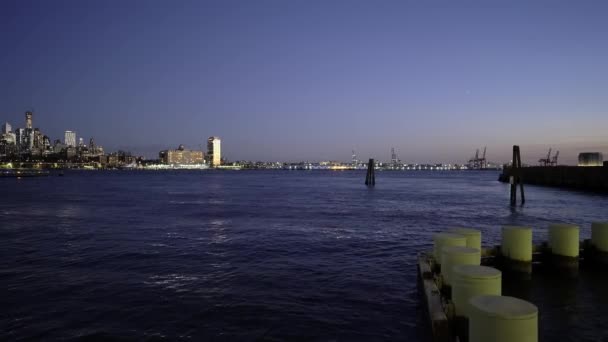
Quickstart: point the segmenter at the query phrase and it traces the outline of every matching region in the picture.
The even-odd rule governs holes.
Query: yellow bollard
[[[502,238],[501,253],[505,260],[505,267],[510,270],[518,272],[531,273],[532,271],[532,253],[533,249],[532,242],[532,228],[528,227],[514,226],[504,226],[502,229]]]
[[[501,247],[502,255],[512,260],[527,262],[532,262],[532,228],[528,227],[514,226],[504,226],[502,229],[502,245]]]
[[[480,265],[481,259],[481,254],[479,249],[459,246],[449,246],[447,247],[443,247],[441,260],[443,280],[445,285],[451,285],[454,266],[461,265]]]
[[[591,228],[591,243],[598,251],[603,252],[608,252],[608,222],[593,222]]]
[[[568,224],[551,224],[549,227],[549,235],[548,244],[552,254],[567,257],[578,257],[579,255],[580,244],[579,237],[579,226]]]
[[[548,244],[550,251],[550,266],[559,269],[573,271],[570,275],[575,275],[579,265],[579,259],[578,261],[580,247],[579,234],[579,226],[568,224],[551,224],[549,227],[549,233]]]
[[[467,228],[453,228],[449,230],[450,233],[459,234],[465,236],[467,240],[467,247],[479,249],[481,252],[481,231],[475,229]]]
[[[502,275],[500,271],[494,268],[485,266],[465,265],[459,265],[452,268],[452,299],[454,303],[456,316],[460,316],[468,318],[470,314],[469,300],[473,297],[479,295],[501,295],[501,289]]]
[[[504,296],[488,295],[475,296],[469,301],[471,308],[471,315],[469,321],[469,342],[486,342],[490,341],[499,342],[538,342],[538,308],[531,303],[517,298]]]
[[[434,251],[433,253],[436,263],[439,264],[441,263],[441,252],[443,247],[452,246],[459,246],[466,247],[466,238],[462,235],[446,233],[437,233],[433,235],[434,243]]]

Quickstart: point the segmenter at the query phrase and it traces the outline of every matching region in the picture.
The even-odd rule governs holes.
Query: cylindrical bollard
[[[475,229],[467,228],[453,228],[449,230],[450,233],[459,234],[465,236],[467,240],[467,247],[479,249],[481,252],[481,231]]]
[[[604,266],[608,266],[608,222],[593,222],[591,228],[591,243],[592,247],[588,254],[592,262]]]
[[[456,334],[463,341],[468,341],[468,320],[470,316],[470,307],[469,300],[478,295],[501,295],[502,291],[502,275],[500,271],[494,268],[485,266],[465,265],[459,265],[452,268],[452,274],[451,297],[454,304],[455,314],[454,326]]]
[[[538,308],[533,304],[523,300],[513,297],[489,295],[475,296],[470,300],[471,314],[469,321],[469,342],[485,342],[489,341],[500,342],[538,342]]]
[[[598,251],[603,252],[608,252],[608,222],[593,222],[591,228],[591,243]]]
[[[443,247],[452,246],[459,246],[466,247],[466,238],[462,235],[447,233],[438,233],[433,235],[434,241],[434,254],[435,262],[440,265],[441,263],[441,254]]]
[[[452,268],[452,299],[454,303],[456,316],[469,317],[470,308],[469,307],[469,299],[478,295],[501,295],[502,290],[501,285],[502,276],[500,271],[494,268],[485,266],[465,265],[459,265]]]
[[[570,257],[579,257],[579,248],[580,244],[579,239],[579,226],[568,224],[551,224],[549,227],[549,239],[548,243],[551,250],[552,254]]]
[[[505,267],[510,270],[520,272],[531,273],[532,269],[532,252],[533,248],[532,243],[532,228],[519,226],[504,226],[502,229],[502,238],[501,253],[505,260]]]
[[[444,284],[451,285],[453,271],[453,267],[459,265],[480,265],[481,259],[480,249],[457,246],[449,246],[447,247],[443,247],[441,261]]]
[[[551,252],[550,261],[552,266],[559,268],[564,268],[577,269],[580,245],[579,236],[579,226],[568,224],[551,224],[549,227],[549,233],[548,244]]]

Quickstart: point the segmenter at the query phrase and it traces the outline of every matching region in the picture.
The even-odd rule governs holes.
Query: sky
[[[91,136],[108,150],[124,149],[149,157],[157,157],[158,151],[183,144],[192,149],[203,149],[209,136],[221,136],[223,155],[230,160],[296,161],[301,160],[350,160],[353,148],[360,159],[389,160],[392,146],[404,162],[464,162],[485,145],[489,161],[508,162],[513,144],[521,145],[523,162],[535,163],[550,147],[560,151],[560,162],[574,164],[579,151],[598,151],[608,155],[608,5],[607,1],[433,1],[233,0],[213,1],[97,0],[55,1],[1,0],[0,5],[0,120],[23,128],[25,110],[34,109],[34,124],[53,139],[63,139],[64,130],[74,130],[87,141]]]

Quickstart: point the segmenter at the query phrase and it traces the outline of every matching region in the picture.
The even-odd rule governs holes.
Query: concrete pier
[[[569,188],[592,191],[603,192],[608,192],[608,166],[589,167],[567,166],[557,166],[553,167],[524,167],[519,170],[523,183],[528,184]],[[499,177],[499,181],[508,183],[511,175],[511,169],[507,167]]]

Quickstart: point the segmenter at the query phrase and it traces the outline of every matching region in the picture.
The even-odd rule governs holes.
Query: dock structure
[[[567,277],[578,274],[567,271],[578,270],[579,262],[587,267],[603,270],[608,269],[608,222],[595,222],[591,224],[593,238],[579,241],[579,226],[561,223],[549,225],[548,241],[538,245],[532,245],[533,228],[514,226],[503,227],[501,245],[480,250],[471,247],[451,246],[445,244],[446,234],[453,240],[456,229],[449,230],[449,235],[444,232],[435,234],[434,239],[435,243],[434,250],[418,254],[417,272],[419,290],[431,332],[431,342],[470,342],[493,341],[516,342],[538,342],[538,324],[539,308],[523,299],[503,295],[501,283],[506,278],[522,280],[521,276],[540,269]],[[461,230],[474,238],[471,244],[476,244],[476,237],[470,228]],[[436,256],[440,252],[444,257],[440,267]]]
[[[374,159],[369,159],[365,184],[366,185],[370,187],[376,186],[375,185],[375,172],[374,170],[375,166]]]
[[[518,170],[521,177],[521,181],[526,184],[556,187],[605,193],[608,193],[608,164],[601,166],[589,167],[575,166],[558,166],[546,167],[542,166],[524,167]],[[502,182],[510,182],[510,178],[512,174],[512,168],[508,167],[503,170],[498,180]]]

